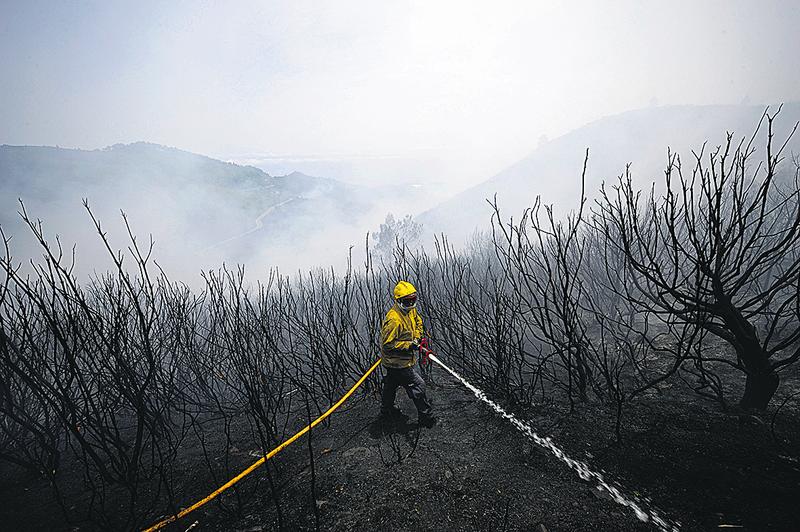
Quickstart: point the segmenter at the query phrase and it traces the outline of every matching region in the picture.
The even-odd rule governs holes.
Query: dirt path
[[[439,385],[430,386],[430,394],[440,420],[436,428],[418,429],[413,404],[399,392],[399,404],[411,419],[388,425],[376,421],[377,399],[367,398],[334,417],[330,427],[317,433],[311,441],[315,459],[316,506],[321,530],[652,530],[650,526],[638,521],[632,513],[593,490],[591,484],[581,481],[575,474],[538,447],[527,442],[519,432],[476,400],[473,394],[446,376],[438,376]],[[311,501],[311,473],[307,441],[283,456],[285,482],[283,526],[292,529],[315,529],[315,518]],[[199,524],[219,529],[272,530],[278,525],[273,506],[257,510],[235,523],[218,514],[199,519]],[[306,464],[296,469],[288,463]]]

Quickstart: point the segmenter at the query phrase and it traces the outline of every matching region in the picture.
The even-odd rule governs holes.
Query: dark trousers
[[[392,368],[385,368],[385,374],[383,382],[382,399],[382,411],[387,412],[393,408],[395,400],[397,387],[402,386],[405,390],[408,396],[414,403],[420,416],[430,416],[432,409],[426,395],[426,385],[416,365],[407,368],[398,369]]]

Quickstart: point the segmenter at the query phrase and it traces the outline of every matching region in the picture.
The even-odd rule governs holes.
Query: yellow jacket
[[[423,336],[423,327],[422,320],[415,307],[405,312],[395,303],[386,315],[382,325],[381,336],[382,365],[391,368],[405,368],[413,366],[416,362],[417,352],[410,349],[413,340],[420,340]]]

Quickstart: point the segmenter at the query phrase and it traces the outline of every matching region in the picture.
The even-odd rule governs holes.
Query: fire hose
[[[144,532],[156,531],[200,508],[249,475],[263,464],[327,418],[343,404],[363,383],[374,371],[380,363],[380,358],[361,377],[340,399],[323,414],[247,468],[204,498],[190,506],[181,510],[176,514],[168,517],[148,528]]]

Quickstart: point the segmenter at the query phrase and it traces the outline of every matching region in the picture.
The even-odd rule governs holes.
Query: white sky
[[[543,2],[326,1],[248,2],[73,2],[60,4],[0,1],[0,143],[96,148],[119,142],[146,140],[223,158],[239,154],[264,154],[320,157],[393,156],[459,160],[443,179],[470,182],[484,179],[533,150],[542,134],[552,138],[602,116],[655,104],[767,103],[800,100],[800,1]]]

